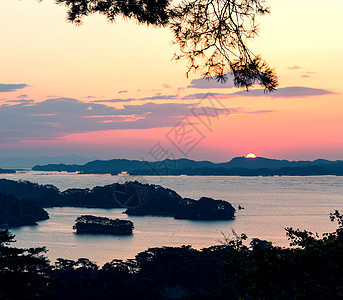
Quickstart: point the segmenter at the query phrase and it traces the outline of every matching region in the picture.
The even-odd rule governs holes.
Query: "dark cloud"
[[[123,99],[117,98],[119,99],[115,99],[99,100],[93,100],[92,103],[113,103],[128,102],[135,100],[136,100],[135,98],[131,98]]]
[[[279,88],[275,91],[271,93],[265,93],[263,89],[259,89],[247,91],[240,91],[233,93],[195,93],[184,96],[185,100],[197,99],[197,100],[201,99],[205,99],[209,97],[220,99],[227,99],[235,97],[259,97],[282,98],[298,98],[314,96],[334,94],[333,92],[323,89],[312,88],[306,87],[296,86],[292,87]]]
[[[28,95],[27,94],[24,94],[17,96],[18,99],[27,98]]]
[[[183,97],[184,100],[196,100],[207,99],[211,97],[216,98],[224,99],[229,98],[233,98],[235,94],[229,93],[192,93],[194,94],[190,94]]]
[[[163,100],[176,99],[179,97],[176,95],[167,95],[157,94],[154,96],[148,97],[137,99],[138,100]]]
[[[301,77],[304,78],[308,78],[312,77],[313,74],[315,74],[315,72],[307,71],[302,71],[301,74],[302,74]],[[290,70],[303,70],[303,68],[299,66],[292,66],[287,68]]]
[[[234,87],[233,78],[231,73],[226,73],[225,76],[227,76],[227,80],[228,79],[226,83],[221,83],[216,81],[213,77],[209,77],[197,79],[193,79],[188,87],[189,88],[205,89],[230,88]]]
[[[121,98],[102,100],[97,100],[91,101],[94,103],[117,103],[124,102],[139,101],[158,100],[171,100],[178,99],[178,96],[176,95],[163,95],[159,93],[155,95],[150,97],[138,98],[131,98],[121,99]]]
[[[123,90],[116,92],[119,94],[123,93],[127,93],[129,91],[127,90]]]
[[[308,72],[304,72],[301,76],[303,78],[309,78],[313,76],[314,73],[315,75],[315,72],[307,71]]]
[[[248,91],[241,91],[231,94],[234,95],[253,97],[260,97],[283,98],[299,98],[306,97],[323,95],[334,94],[333,92],[323,89],[304,87],[298,86],[294,86],[292,87],[278,88],[277,90],[271,93],[265,93],[263,89],[259,89]]]
[[[296,65],[294,66],[287,67],[289,68],[287,69],[294,70],[301,69],[301,67]]]
[[[34,102],[34,100],[22,99],[18,99],[16,100],[8,100],[7,103],[11,103],[22,104],[27,104],[27,105],[35,103]]]
[[[33,100],[23,99],[19,99],[15,100],[8,100],[4,103],[0,105],[0,107],[4,107],[9,106],[13,107],[16,106],[16,107],[21,106],[30,105],[34,103],[34,101]]]
[[[181,118],[193,116],[192,108],[194,104],[187,103],[166,103],[158,104],[149,102],[142,105],[126,105],[122,108],[118,109],[94,102],[86,103],[74,99],[66,98],[57,98],[34,103],[24,100],[13,100],[14,105],[0,106],[0,140],[41,139],[56,139],[72,133],[78,133],[92,131],[97,131],[123,129],[143,129],[174,126]],[[202,114],[212,116],[213,114],[211,107],[205,107]],[[215,109],[216,115],[227,115],[227,109]]]
[[[29,85],[25,84],[1,84],[0,82],[0,92],[10,92],[25,88],[26,87]]]
[[[276,111],[274,110],[259,110],[257,111],[253,111],[247,112],[245,113],[252,114],[261,114],[272,113]]]

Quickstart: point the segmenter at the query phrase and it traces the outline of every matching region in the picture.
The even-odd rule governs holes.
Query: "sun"
[[[254,153],[250,153],[246,155],[245,158],[254,159],[256,158],[256,155]]]

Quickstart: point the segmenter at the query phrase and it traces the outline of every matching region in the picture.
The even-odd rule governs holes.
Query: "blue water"
[[[246,209],[237,210],[235,221],[197,221],[177,220],[167,217],[129,217],[122,213],[124,209],[48,208],[50,219],[40,222],[38,226],[29,226],[11,230],[16,236],[16,246],[27,247],[47,246],[49,259],[53,261],[59,257],[74,259],[86,256],[100,265],[115,258],[121,259],[132,258],[139,252],[151,247],[190,245],[198,249],[220,243],[223,239],[223,235],[232,237],[232,229],[239,233],[246,233],[249,238],[257,237],[271,241],[275,244],[282,246],[287,246],[288,242],[283,228],[291,226],[320,233],[334,231],[336,227],[329,219],[329,213],[336,209],[343,209],[343,177],[327,176],[299,177],[261,177],[199,176],[190,177],[170,176],[166,177],[146,176],[132,179],[137,179],[143,182],[159,184],[174,190],[184,197],[189,197],[197,199],[203,196],[226,200],[232,203],[236,208],[240,205]],[[125,181],[122,177],[106,175],[88,175],[33,172],[4,175],[0,177],[16,180],[20,179],[45,184],[52,184],[63,190],[73,187],[83,188]],[[76,218],[83,214],[89,214],[114,218],[130,219],[135,223],[134,235],[127,237],[121,237],[101,235],[76,235],[73,231],[72,227]]]

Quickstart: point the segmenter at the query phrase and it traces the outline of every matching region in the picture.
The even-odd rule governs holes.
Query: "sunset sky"
[[[0,0],[0,46],[0,156],[56,156],[74,154],[89,157],[143,159],[183,157],[199,160],[223,161],[252,152],[258,156],[294,160],[324,158],[329,159],[343,159],[343,114],[342,93],[343,45],[342,0],[270,0],[271,14],[260,18],[260,35],[249,44],[255,54],[260,53],[278,73],[280,86],[277,92],[265,95],[258,88],[248,93],[233,87],[232,80],[224,85],[202,80],[197,73],[186,78],[186,62],[172,60],[176,47],[171,44],[172,36],[168,29],[148,27],[119,19],[111,25],[102,16],[92,16],[85,19],[81,27],[66,22],[66,8],[55,5],[53,0],[45,0],[41,3],[35,0]]]

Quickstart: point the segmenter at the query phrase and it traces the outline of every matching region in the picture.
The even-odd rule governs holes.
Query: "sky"
[[[119,158],[155,160],[184,157],[199,160],[223,161],[252,152],[261,157],[295,160],[324,158],[334,160],[343,158],[343,117],[342,92],[343,44],[341,15],[343,11],[343,2],[339,0],[270,0],[271,14],[260,18],[260,35],[248,44],[253,52],[261,55],[277,71],[280,86],[276,92],[266,95],[257,86],[249,93],[234,87],[230,76],[226,85],[204,80],[197,73],[186,77],[186,62],[171,60],[176,50],[169,28],[157,28],[138,25],[133,21],[119,19],[113,24],[107,22],[104,17],[97,15],[85,18],[82,27],[66,22],[66,9],[49,0],[40,3],[35,0],[0,0],[0,6],[0,156],[57,156],[74,154],[102,159]]]

